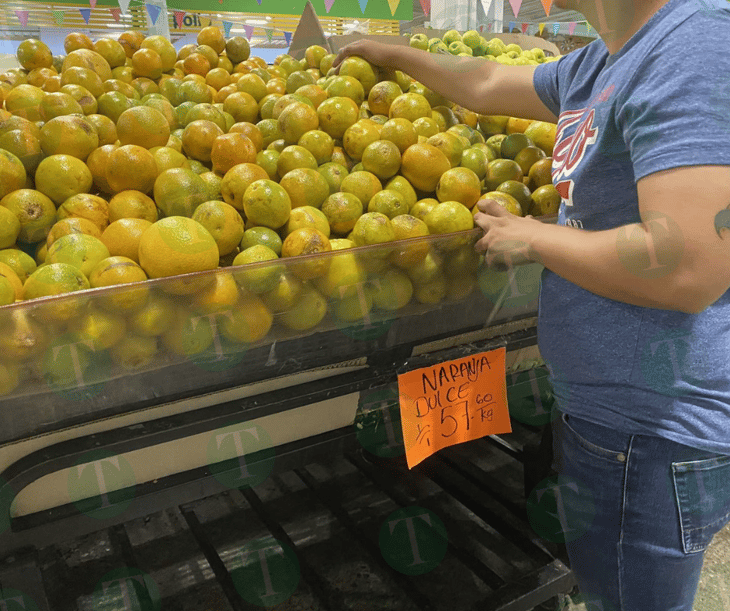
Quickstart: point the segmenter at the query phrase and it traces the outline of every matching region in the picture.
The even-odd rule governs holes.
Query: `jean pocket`
[[[730,456],[720,456],[701,460],[672,463],[674,485],[678,505],[684,552],[690,554],[704,551],[716,533],[730,521]]]
[[[586,452],[598,458],[617,463],[626,463],[627,449],[608,449],[598,443],[605,443],[605,436],[614,434],[611,430],[583,419],[576,418],[563,413],[562,418],[563,427],[576,443]],[[614,440],[615,444],[619,444],[623,446],[623,440]],[[628,449],[628,442],[624,445]]]

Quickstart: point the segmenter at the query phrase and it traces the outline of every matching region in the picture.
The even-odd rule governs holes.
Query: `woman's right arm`
[[[339,53],[333,65],[336,69],[347,56],[360,56],[378,66],[399,70],[409,75],[430,89],[462,107],[483,115],[504,115],[557,123],[557,118],[542,102],[534,89],[533,76],[536,66],[510,66],[482,59],[428,52],[406,46],[361,40],[344,47]]]

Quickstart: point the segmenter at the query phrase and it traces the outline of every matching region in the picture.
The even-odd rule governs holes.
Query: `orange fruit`
[[[371,89],[368,95],[368,105],[371,113],[388,116],[390,107],[395,99],[403,93],[398,84],[392,81],[383,81],[374,85]]]
[[[158,214],[154,201],[143,193],[133,190],[126,190],[118,193],[112,197],[108,204],[109,220],[112,223],[120,219],[142,219],[152,222],[157,221]]]
[[[24,69],[30,71],[41,68],[51,68],[53,65],[53,59],[52,52],[46,44],[36,39],[26,39],[19,44],[16,52],[16,56],[19,62]]]
[[[170,136],[170,126],[168,121],[162,113],[148,106],[138,106],[124,111],[117,120],[116,127],[118,138],[121,145],[137,145],[148,149],[166,145]]]
[[[157,169],[158,177],[164,170],[175,168],[190,168],[189,160],[181,153],[169,147],[156,147],[149,150],[153,155]]]
[[[505,133],[509,135],[515,133],[525,133],[526,130],[533,121],[514,117],[509,117],[506,126]]]
[[[160,57],[162,61],[162,72],[168,72],[173,69],[177,58],[177,52],[171,42],[163,36],[157,35],[145,37],[140,46],[141,49],[150,49],[155,51]]]
[[[323,101],[329,97],[327,92],[321,86],[314,84],[309,85],[305,85],[297,89],[296,93],[309,99],[314,104],[315,111]]]
[[[205,77],[211,69],[210,61],[201,53],[195,52],[192,53],[183,60],[183,70],[186,75],[195,74]]]
[[[434,146],[443,152],[449,161],[452,169],[460,165],[463,152],[469,147],[468,143],[460,139],[456,134],[448,132],[443,132],[428,138],[427,143]]]
[[[343,76],[349,76],[358,80],[362,85],[367,96],[372,88],[379,80],[379,73],[378,68],[371,64],[366,60],[357,56],[349,56],[341,64],[339,68],[339,74]]]
[[[111,256],[98,262],[91,272],[89,278],[91,288],[96,288],[144,282],[148,277],[135,260],[121,256]],[[95,300],[100,306],[113,312],[120,312],[124,313],[133,312],[138,313],[148,302],[149,290],[145,285],[138,288],[127,289],[110,293],[106,295],[99,295]],[[164,329],[164,323],[158,327]],[[159,317],[154,322],[161,322]]]
[[[317,114],[319,119],[320,129],[328,134],[333,138],[340,139],[344,136],[345,131],[359,119],[359,108],[352,99],[345,97],[332,97],[322,102],[317,109]]]
[[[197,36],[197,41],[198,45],[206,45],[212,48],[218,54],[222,53],[226,48],[226,41],[222,32],[219,28],[212,26],[208,26],[201,29]]]
[[[322,205],[322,211],[327,219],[332,232],[338,235],[347,235],[354,227],[358,219],[364,213],[364,206],[362,202],[356,195],[344,191],[330,195]]]
[[[142,32],[133,30],[123,32],[119,37],[118,40],[124,49],[128,58],[132,58],[133,54],[138,50],[145,37],[145,36]]]
[[[99,146],[114,144],[117,140],[117,136],[116,127],[113,121],[109,118],[100,114],[89,114],[86,118],[96,129],[99,140]]]
[[[223,103],[223,109],[232,116],[236,122],[247,122],[252,123],[257,120],[259,109],[257,101],[249,93],[238,91],[227,96]]]
[[[138,76],[130,83],[137,92],[141,98],[149,94],[158,93],[159,89],[155,81],[150,78],[141,76]]]
[[[28,176],[34,175],[35,171],[43,156],[40,141],[32,133],[22,130],[11,130],[0,135],[0,148],[14,155],[20,160],[24,167]]]
[[[380,127],[367,120],[359,120],[345,131],[343,138],[343,148],[351,158],[360,161],[367,146],[380,139]]]
[[[437,197],[440,202],[451,201],[457,201],[470,209],[476,204],[480,197],[481,193],[481,182],[478,176],[470,169],[461,167],[457,167],[447,170],[441,177],[436,188],[436,193]]]
[[[392,177],[397,173],[401,165],[401,155],[399,149],[394,143],[384,140],[377,140],[368,145],[364,150],[362,156],[362,163],[364,170],[372,173],[382,180]]]
[[[78,49],[88,49],[93,50],[93,44],[90,38],[86,34],[75,32],[67,35],[64,40],[64,50],[68,53]]]
[[[60,205],[72,195],[89,192],[92,186],[93,178],[88,166],[78,158],[67,155],[53,155],[43,159],[36,170],[35,181],[36,189],[52,200],[55,204]],[[1,186],[4,181],[0,181]]]
[[[80,66],[73,66],[64,70],[61,74],[61,85],[75,84],[83,87],[89,91],[95,98],[104,93],[104,85],[99,75],[88,68]]]
[[[177,216],[170,216],[154,223],[143,232],[139,245],[139,264],[151,279],[214,269],[218,266],[219,252],[214,238],[201,224],[189,218]]]
[[[207,45],[198,45],[196,48],[194,53],[198,53],[204,56],[208,61],[210,69],[214,69],[218,67],[219,59],[218,55],[212,48]]]
[[[220,201],[208,201],[198,206],[193,214],[192,218],[208,230],[213,237],[218,247],[220,256],[222,257],[234,251],[239,245],[244,234],[244,223],[238,211],[230,205]]]
[[[51,246],[47,248],[46,263],[67,263],[76,267],[88,278],[95,265],[100,261],[109,256],[108,250],[98,238],[82,233],[72,233],[61,237],[53,242]]]
[[[323,176],[316,170],[309,168],[297,168],[285,174],[281,179],[279,183],[286,191],[290,199],[292,209],[304,206],[310,206],[316,208],[320,208],[322,204],[329,195],[329,186]]]
[[[411,121],[403,118],[395,118],[387,121],[383,124],[380,133],[380,139],[389,141],[394,143],[402,154],[410,146],[417,143],[418,139],[418,135]]]
[[[198,205],[210,199],[207,185],[203,179],[191,169],[181,168],[172,168],[161,173],[154,183],[154,199],[157,205],[166,216],[191,216]]]
[[[250,122],[236,122],[228,131],[228,133],[241,133],[247,136],[253,144],[258,153],[263,147],[263,136],[257,126]]]
[[[245,135],[241,133],[230,133],[218,136],[214,142],[211,151],[211,159],[213,166],[213,170],[223,175],[236,165],[243,163],[251,163],[255,162],[257,151],[252,141]]]
[[[438,182],[441,177],[451,166],[449,160],[441,150],[429,144],[421,143],[410,146],[402,155],[401,172],[416,190],[427,193],[435,191]]]
[[[152,225],[150,221],[142,219],[132,218],[124,218],[115,221],[109,224],[100,237],[101,242],[106,246],[109,252],[110,256],[121,256],[126,257],[138,263],[138,257],[139,243],[142,235],[146,229]]]
[[[137,145],[129,145],[119,146],[111,152],[108,159],[105,177],[114,194],[127,190],[134,190],[146,193],[151,192],[157,177],[157,167],[153,156],[147,149]]]
[[[213,122],[205,120],[197,120],[188,124],[185,128],[182,135],[182,143],[184,152],[190,157],[199,161],[206,163],[211,163],[211,152],[215,141],[219,136],[223,135],[223,130]]]
[[[5,106],[6,110],[15,115],[26,119],[30,121],[38,121],[41,119],[40,110],[40,105],[44,96],[46,95],[42,89],[26,84],[20,84],[12,89],[6,96],[5,101]]]
[[[269,176],[263,168],[255,163],[242,163],[231,168],[225,175],[221,183],[221,194],[225,202],[240,211],[244,211],[243,198],[247,189],[253,182],[269,178]]]
[[[73,51],[68,54],[63,61],[61,73],[63,73],[73,67],[77,67],[86,68],[97,75],[103,82],[111,78],[111,69],[107,61],[99,54],[92,50],[86,48],[82,48]]]
[[[292,232],[287,236],[282,245],[282,258],[327,252],[332,250],[330,241],[322,232],[312,227],[303,227]],[[326,257],[309,258],[306,262],[290,264],[289,269],[298,277],[304,280],[320,277],[327,273],[331,260]]]
[[[56,220],[56,209],[53,201],[38,191],[27,189],[18,189],[7,195],[0,200],[0,205],[14,214],[20,223],[20,231],[17,238],[23,243],[34,243],[45,239],[50,229]]]
[[[243,207],[247,220],[254,225],[278,229],[286,223],[291,213],[291,201],[287,192],[281,185],[268,179],[261,179],[250,184],[243,195]]]
[[[232,63],[237,64],[248,59],[250,54],[250,46],[247,39],[236,35],[235,37],[229,38],[225,45],[226,54]]]
[[[83,117],[76,115],[55,117],[41,127],[40,143],[43,151],[46,156],[55,155],[70,155],[84,161],[99,145],[98,135],[94,126]]]
[[[231,80],[230,75],[227,71],[219,67],[220,68],[215,68],[209,71],[206,76],[206,83],[218,91],[224,87],[230,84]]]
[[[112,69],[119,67],[124,66],[127,58],[124,47],[118,42],[109,38],[102,38],[94,42],[94,50],[105,59]]]
[[[374,195],[383,189],[382,183],[377,176],[370,172],[364,171],[355,171],[344,178],[340,186],[342,193],[350,193],[356,196],[361,202],[366,208],[370,200]]]
[[[250,73],[248,74],[244,74],[237,82],[237,87],[238,91],[245,92],[251,95],[255,99],[258,104],[267,94],[266,84],[262,78],[255,74]]]
[[[100,191],[104,193],[112,193],[112,189],[107,181],[106,173],[110,155],[117,147],[115,144],[107,144],[95,149],[89,156],[86,161],[87,167],[91,174],[93,181],[93,185]]]
[[[82,272],[75,267],[65,263],[52,263],[39,268],[29,276],[23,287],[23,299],[27,300],[31,299],[80,291],[90,288],[89,282]],[[80,299],[74,299],[46,304],[37,310],[40,317],[45,320],[56,321],[63,321],[71,319],[77,314],[85,301]]]
[[[423,95],[415,93],[404,93],[394,99],[389,108],[388,117],[392,119],[395,118],[404,118],[413,122],[422,117],[431,117],[431,106]]]
[[[134,52],[132,58],[132,67],[134,75],[138,77],[145,77],[151,79],[158,79],[162,74],[163,68],[162,59],[158,53],[152,49],[142,48]]]
[[[86,218],[78,217],[67,217],[54,223],[50,230],[46,239],[46,244],[48,248],[60,237],[74,233],[81,233],[92,236],[97,238],[101,238],[102,232],[96,224]]]
[[[249,294],[243,296],[240,301],[231,311],[231,316],[223,320],[221,330],[224,337],[232,342],[250,344],[260,341],[268,334],[273,322],[273,315],[258,296]]]
[[[287,144],[296,144],[304,133],[309,131],[318,129],[319,125],[319,121],[317,113],[315,109],[305,104],[296,103],[287,106],[279,115],[278,120],[281,131],[284,139]]]
[[[332,137],[324,131],[318,129],[304,133],[300,138],[297,144],[308,150],[313,154],[318,165],[331,161],[334,150],[334,141]]]
[[[30,71],[28,75],[28,84],[39,87],[45,91],[44,86],[51,78],[58,76],[58,74],[54,68],[37,68]],[[1,94],[0,99],[4,99]]]
[[[108,203],[103,198],[90,194],[82,193],[73,195],[63,202],[58,209],[58,218],[59,220],[71,217],[85,218],[93,223],[102,231],[108,226],[109,220]]]
[[[203,314],[207,314],[230,311],[231,307],[235,305],[238,301],[240,296],[238,285],[230,273],[216,273],[214,281],[195,297],[193,305],[194,310]]]

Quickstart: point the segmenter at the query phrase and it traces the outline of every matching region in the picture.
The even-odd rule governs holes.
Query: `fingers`
[[[502,206],[496,201],[492,199],[482,199],[477,204],[480,211],[486,214],[499,217],[504,216],[511,216],[511,213]]]

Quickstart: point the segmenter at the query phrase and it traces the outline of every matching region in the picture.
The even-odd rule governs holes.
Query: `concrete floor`
[[[714,537],[714,539],[705,556],[703,571],[694,606],[694,611],[730,611],[730,524]],[[573,604],[569,602],[564,611],[593,611],[582,604]]]

